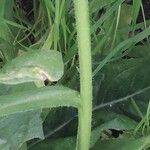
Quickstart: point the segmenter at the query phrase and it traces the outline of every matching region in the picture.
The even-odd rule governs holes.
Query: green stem
[[[76,23],[77,28],[78,44],[79,54],[80,74],[80,91],[82,103],[82,107],[79,110],[79,119],[78,134],[78,138],[77,149],[80,150],[89,150],[91,131],[91,127],[92,107],[92,78],[91,51],[91,43],[90,34],[89,19],[88,0],[74,0],[75,11]]]

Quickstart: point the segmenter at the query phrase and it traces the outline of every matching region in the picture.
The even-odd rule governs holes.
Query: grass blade
[[[93,73],[93,77],[98,73],[107,62],[110,62],[108,61],[120,51],[125,49],[123,48],[127,48],[126,49],[135,44],[139,42],[149,35],[150,35],[150,27],[148,28],[142,32],[137,35],[133,36],[133,37],[126,40],[122,42],[117,46],[106,56],[104,60],[102,60],[100,64],[98,66],[94,71]]]

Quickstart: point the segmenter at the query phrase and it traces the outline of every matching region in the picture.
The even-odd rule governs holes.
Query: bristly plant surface
[[[134,0],[130,1],[122,0],[76,0],[72,1],[68,0],[0,0],[0,63],[1,67],[0,72],[0,150],[79,150],[144,150],[150,148],[150,76],[150,50],[149,38],[150,32],[150,20],[148,5],[150,8],[150,0]]]

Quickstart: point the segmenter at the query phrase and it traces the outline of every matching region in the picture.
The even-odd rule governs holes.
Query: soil
[[[150,19],[150,0],[143,0],[142,2],[144,10],[145,18],[146,20]],[[143,22],[143,16],[142,11],[141,9],[139,15],[137,19],[137,23]]]
[[[15,0],[16,4],[19,5],[20,9],[21,7],[24,12],[26,17],[30,20],[34,19],[33,18],[33,11],[32,13],[33,5],[33,0]]]
[[[150,0],[142,0],[143,8],[144,8],[144,12],[146,20],[150,19]],[[141,8],[139,14],[139,15],[137,19],[137,23],[143,22],[143,16]],[[134,1],[130,0],[129,0],[124,1],[128,4],[132,5],[132,2]]]
[[[32,17],[32,13],[30,13],[33,7],[33,0],[18,0],[18,2],[21,8],[25,11],[26,15],[28,15],[28,18],[31,19]],[[150,19],[150,0],[142,0],[144,11],[146,20]],[[139,15],[137,19],[137,23],[143,22],[143,16],[142,11],[141,9]],[[132,4],[132,0],[126,0],[126,3],[131,4]]]

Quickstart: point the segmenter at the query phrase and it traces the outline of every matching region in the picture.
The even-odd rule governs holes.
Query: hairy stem
[[[89,148],[90,139],[91,131],[91,127],[92,107],[92,79],[91,51],[91,43],[90,34],[89,19],[88,0],[74,0],[75,12],[76,22],[77,30],[78,44],[79,54],[80,74],[80,92],[81,96],[82,106],[83,107],[79,108],[79,121],[78,134],[78,138],[77,149],[80,150],[88,150]]]

